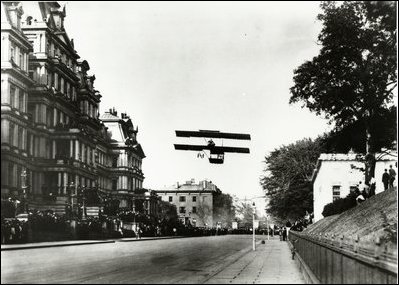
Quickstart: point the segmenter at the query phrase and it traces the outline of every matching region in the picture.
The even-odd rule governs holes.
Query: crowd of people
[[[367,199],[375,195],[376,189],[376,180],[373,176],[369,181],[363,184],[361,180],[354,190],[354,192],[350,194],[355,197],[356,203],[358,205],[363,202]],[[384,191],[394,186],[394,182],[396,178],[396,172],[393,168],[391,164],[389,170],[384,168],[384,172],[382,176],[382,180],[384,187]]]
[[[9,218],[1,217],[1,244],[17,243],[21,243],[28,242],[28,232],[36,233],[44,231],[56,233],[64,233],[68,231],[68,225],[66,221],[63,216],[56,215],[51,211],[39,211],[35,210],[33,211],[29,211],[27,216],[30,218]]]
[[[1,244],[7,244],[20,243],[27,242],[28,238],[27,230],[27,226],[26,222],[17,220],[18,219],[2,219],[1,224]]]

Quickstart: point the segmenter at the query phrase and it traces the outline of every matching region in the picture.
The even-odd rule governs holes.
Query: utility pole
[[[253,251],[257,250],[256,249],[255,236],[255,214],[256,212],[255,203],[254,201],[252,205],[253,207],[253,229],[252,227],[253,233]]]

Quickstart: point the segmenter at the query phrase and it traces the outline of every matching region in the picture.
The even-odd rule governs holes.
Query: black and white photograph
[[[397,232],[398,228],[397,77],[397,1],[1,1],[1,284],[398,284]]]

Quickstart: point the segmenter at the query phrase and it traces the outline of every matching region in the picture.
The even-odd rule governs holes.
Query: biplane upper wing
[[[190,145],[174,144],[175,149],[178,150],[200,151],[205,150],[211,150],[211,153],[220,153],[220,154],[228,152],[233,153],[250,153],[249,148],[232,147],[216,146],[210,147],[212,146],[204,145]]]
[[[233,139],[242,140],[249,140],[251,139],[249,134],[233,133],[228,133],[217,131],[208,130],[190,131],[186,131],[176,130],[176,136],[179,137],[196,137],[217,138]]]

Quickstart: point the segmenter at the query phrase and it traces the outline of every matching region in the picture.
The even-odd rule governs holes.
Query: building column
[[[55,159],[56,153],[57,149],[56,151],[56,141],[54,140],[52,141],[53,151],[52,158]]]
[[[46,41],[45,36],[44,34],[40,34],[40,52],[44,53],[46,49]]]
[[[60,194],[61,190],[62,177],[62,173],[60,172],[58,172],[58,179],[57,190],[57,194]]]
[[[82,146],[81,153],[82,162],[86,162],[84,161],[85,147],[85,146],[82,142],[81,144],[81,148]]]
[[[63,187],[63,194],[66,194],[67,193],[67,189],[66,189],[68,182],[68,173],[64,172]]]
[[[57,112],[58,112],[56,108],[54,108],[53,117],[53,121],[54,119],[53,123],[55,127],[56,126],[58,122],[57,119]]]
[[[79,160],[79,141],[77,140],[75,140],[75,159],[78,160]]]
[[[73,158],[74,157],[73,150],[73,140],[70,140],[70,158]]]
[[[59,91],[58,80],[58,73],[54,72],[54,85],[55,89]]]
[[[79,184],[79,175],[75,175],[75,187],[74,194],[78,193],[77,192],[76,190]]]
[[[38,123],[39,121],[39,104],[35,104],[35,108],[34,119],[34,123]]]

